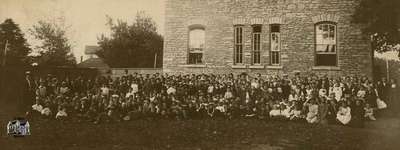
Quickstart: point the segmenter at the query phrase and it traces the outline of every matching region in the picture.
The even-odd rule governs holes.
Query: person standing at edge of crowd
[[[32,78],[31,73],[32,72],[28,71],[26,72],[25,73],[25,77],[22,89],[22,95],[21,93],[22,97],[23,95],[22,100],[19,101],[22,103],[23,108],[28,107],[26,108],[30,108],[33,104],[34,101],[35,103],[34,97],[35,99],[36,85]]]

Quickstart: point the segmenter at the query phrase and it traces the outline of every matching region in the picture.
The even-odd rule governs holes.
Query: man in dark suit
[[[23,97],[22,101],[22,105],[25,107],[29,107],[29,109],[32,104],[33,106],[35,93],[36,85],[36,84],[32,78],[31,74],[28,70],[25,74],[25,77],[22,90],[23,90],[22,93]]]
[[[379,83],[379,80],[377,86],[378,95],[382,100],[387,102],[388,98],[388,89],[389,85],[386,79],[387,78],[382,78],[382,79]]]

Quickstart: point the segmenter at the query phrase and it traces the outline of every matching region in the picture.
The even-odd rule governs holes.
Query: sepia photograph
[[[400,150],[400,142],[400,82],[400,0],[112,0],[0,0],[0,149],[5,150]]]

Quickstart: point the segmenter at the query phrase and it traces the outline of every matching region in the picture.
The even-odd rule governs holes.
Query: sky
[[[73,52],[79,62],[79,57],[84,55],[84,49],[85,45],[97,45],[97,39],[102,33],[107,34],[109,33],[109,29],[106,25],[106,15],[107,15],[115,19],[121,19],[129,22],[133,21],[135,16],[138,11],[145,11],[147,15],[153,18],[157,24],[159,33],[164,34],[164,0],[84,0],[0,0],[0,21],[2,22],[7,18],[12,18],[20,27],[31,45],[35,45],[35,41],[27,32],[29,28],[30,28],[40,20],[56,20],[56,18],[64,17],[66,26],[69,26],[68,31],[68,37],[71,41],[73,45]]]

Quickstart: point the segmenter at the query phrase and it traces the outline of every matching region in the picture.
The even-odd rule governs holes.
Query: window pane
[[[259,64],[260,62],[260,33],[254,33],[253,36],[253,63],[255,64]]]
[[[337,64],[336,43],[336,26],[335,24],[327,23],[321,23],[323,24],[316,25],[316,63],[317,66],[336,66]]]
[[[327,45],[323,44],[319,44],[317,45],[316,46],[316,51],[319,52],[327,52]]]
[[[336,54],[317,54],[316,57],[316,65],[319,66],[336,66],[337,64],[337,58]]]
[[[202,55],[204,54],[200,53],[189,53],[189,64],[201,64],[202,62]]]
[[[321,32],[323,29],[323,24],[321,24],[317,26],[317,30]]]
[[[262,31],[262,26],[260,25],[253,25],[253,33],[258,33]]]
[[[336,52],[336,45],[330,45],[330,52]]]
[[[324,40],[328,39],[329,35],[329,33],[328,32],[324,32],[322,36],[322,37]]]
[[[271,64],[274,65],[279,65],[279,54],[281,54],[277,51],[272,51],[271,54]]]
[[[243,49],[242,46],[242,27],[240,26],[235,26],[234,35],[235,33],[235,38],[234,55],[235,55],[234,58],[234,62],[237,63],[242,63],[242,56],[243,58],[242,49]]]
[[[242,27],[240,27],[239,30],[239,41],[241,44],[243,40],[242,39]]]
[[[204,29],[192,29],[191,31],[190,29],[189,36],[189,48],[191,49],[202,50],[204,48],[205,40],[205,33]]]
[[[280,25],[271,25],[271,31],[269,32],[280,32]]]
[[[262,26],[260,25],[254,25],[252,26],[253,30],[252,51],[253,55],[252,56],[253,64],[260,64],[260,55],[261,43],[260,45],[261,38],[261,34],[260,34],[262,30]]]
[[[195,29],[191,29],[189,32],[189,54],[188,63],[191,64],[201,64],[202,62],[202,58],[203,54],[202,54],[205,44],[205,30],[201,28],[197,28]]]
[[[271,33],[271,51],[280,51],[280,34],[278,33]]]
[[[253,50],[257,50],[258,48],[259,38],[259,34],[253,34]]]
[[[330,25],[329,27],[329,31],[332,32],[336,31],[335,30],[335,25]]]
[[[260,64],[260,52],[259,51],[255,51],[253,55],[254,55],[253,59],[253,63],[256,64]]]
[[[235,63],[242,63],[242,56],[243,58],[242,54],[243,56],[242,49],[242,45],[238,45],[234,48],[236,48],[235,55],[236,55],[235,58],[236,56]]]
[[[323,26],[322,29],[325,33],[326,32],[328,31],[328,25],[326,24],[321,25]]]

